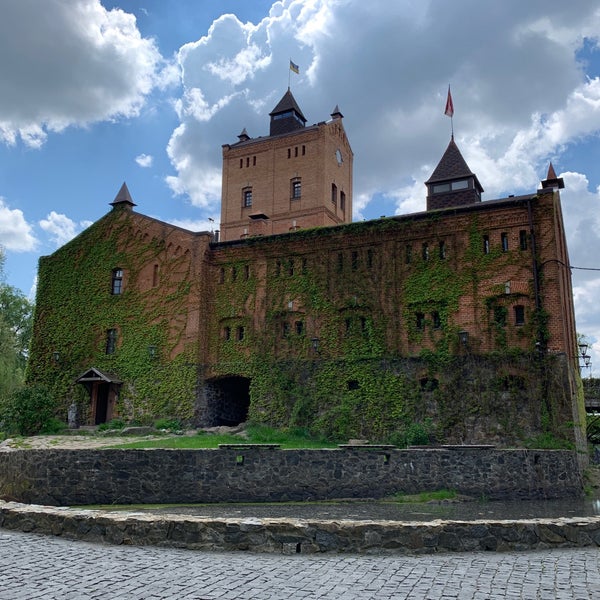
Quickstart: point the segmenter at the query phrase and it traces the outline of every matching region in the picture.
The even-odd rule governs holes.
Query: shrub
[[[157,420],[154,424],[154,428],[158,430],[181,431],[182,427],[181,423],[178,419],[162,418]]]
[[[103,423],[98,426],[97,430],[99,431],[116,430],[121,430],[126,426],[125,421],[119,418],[115,418],[109,422]]]
[[[0,421],[4,422],[4,427],[7,432],[26,436],[38,434],[48,427],[56,427],[56,404],[54,399],[47,388],[41,385],[35,385],[23,388],[15,392],[0,405]],[[61,430],[65,425],[61,423]]]

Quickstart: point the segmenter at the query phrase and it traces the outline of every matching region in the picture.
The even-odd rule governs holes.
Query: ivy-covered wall
[[[193,416],[198,360],[198,328],[189,330],[189,322],[198,322],[199,294],[197,255],[201,237],[121,208],[116,208],[54,254],[40,260],[33,344],[28,371],[28,381],[47,384],[59,403],[58,412],[65,415],[72,400],[78,404],[81,423],[89,422],[90,397],[84,387],[73,382],[86,370],[93,367],[114,375],[122,382],[115,415],[143,421],[162,415],[191,420]],[[122,293],[112,294],[112,272],[117,268],[123,271]],[[107,353],[107,332],[113,328],[117,333],[115,353]]]
[[[565,259],[556,240],[556,221],[561,215],[553,193],[531,198],[533,229],[525,200],[353,224],[342,227],[316,229],[214,246],[214,308],[206,373],[207,379],[241,375],[250,379],[249,417],[272,425],[306,427],[318,433],[340,438],[365,437],[374,440],[402,439],[419,428],[440,442],[513,444],[545,434],[572,443],[582,419],[574,408],[577,375],[570,362],[575,329],[561,330],[556,324],[568,318],[573,302],[556,283],[556,266]]]
[[[333,438],[366,438],[372,441],[519,444],[545,434],[569,444],[581,437],[581,412],[576,401],[577,389],[571,299],[563,265],[568,263],[560,230],[560,208],[556,194],[548,194],[447,210],[215,244],[210,234],[194,234],[122,208],[117,208],[51,256],[41,259],[35,329],[28,380],[49,383],[64,412],[74,398],[84,412],[90,405],[86,390],[73,381],[90,366],[116,375],[122,383],[117,410],[125,419],[150,420],[168,415],[194,425],[213,425],[242,417],[282,427],[302,427]],[[123,269],[123,294],[111,294],[111,272],[116,268]],[[118,334],[116,352],[106,353],[106,332],[114,327]]]

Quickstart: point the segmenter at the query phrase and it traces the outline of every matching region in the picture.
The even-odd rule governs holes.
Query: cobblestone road
[[[600,551],[596,549],[571,549],[517,553],[474,553],[415,556],[297,555],[291,556],[237,553],[210,553],[165,548],[98,545],[82,542],[0,530],[0,600],[55,599],[59,600],[91,599],[156,600],[160,599],[203,600],[252,600],[325,599],[330,600],[381,599],[529,599],[562,599],[575,600],[600,598]]]

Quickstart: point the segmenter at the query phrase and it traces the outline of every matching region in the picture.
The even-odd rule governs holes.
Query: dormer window
[[[121,295],[123,288],[123,270],[120,268],[115,268],[112,272],[111,287],[111,291],[112,295]]]
[[[469,181],[470,180],[466,179],[432,185],[432,190],[434,194],[439,193],[444,193],[452,191],[457,191],[469,188]]]

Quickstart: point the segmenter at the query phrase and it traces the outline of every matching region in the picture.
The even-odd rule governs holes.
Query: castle
[[[105,216],[50,256],[41,258],[29,380],[48,384],[66,408],[75,401],[84,423],[99,424],[117,416],[142,421],[166,415],[196,425],[236,424],[249,419],[278,426],[302,427],[338,438],[399,439],[418,425],[436,442],[516,444],[548,432],[571,443],[583,440],[577,392],[579,379],[571,282],[559,191],[564,185],[551,166],[541,188],[532,194],[481,201],[482,185],[464,160],[453,137],[426,185],[427,211],[352,223],[352,152],[337,105],[329,120],[309,126],[289,88],[270,115],[269,136],[251,138],[244,128],[236,143],[223,145],[223,181],[220,231],[195,233],[138,213],[125,183]]]

